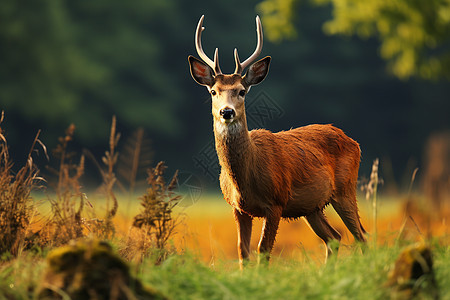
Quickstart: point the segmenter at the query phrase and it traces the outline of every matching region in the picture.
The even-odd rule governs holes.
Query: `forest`
[[[56,145],[57,139],[72,122],[75,126],[75,144],[98,154],[106,143],[112,115],[116,114],[123,141],[139,128],[143,129],[150,146],[154,161],[164,160],[172,168],[195,174],[206,185],[216,186],[218,175],[215,158],[203,153],[211,148],[213,140],[209,95],[190,78],[187,55],[195,55],[194,32],[200,15],[205,15],[203,42],[206,53],[211,56],[217,46],[220,50],[221,66],[226,74],[234,68],[233,49],[237,47],[241,56],[248,56],[254,49],[256,40],[254,17],[261,14],[265,38],[262,56],[269,55],[273,58],[270,72],[264,83],[254,88],[247,98],[249,128],[264,128],[277,131],[314,123],[333,123],[361,144],[362,154],[361,174],[368,177],[373,159],[380,157],[384,176],[404,187],[416,166],[422,171],[427,142],[431,136],[448,131],[450,107],[449,60],[449,11],[448,2],[416,3],[408,7],[376,7],[377,0],[348,9],[349,13],[336,11],[333,1],[304,1],[284,0],[211,2],[197,1],[65,1],[19,2],[8,0],[0,4],[0,50],[2,61],[0,72],[0,109],[5,111],[6,119],[5,128],[12,154],[17,161],[23,160],[38,129],[43,130],[40,138],[50,150]],[[410,51],[418,60],[398,62],[406,54],[388,50],[402,24],[415,47]],[[363,18],[364,10],[385,11],[382,18],[374,13]],[[433,35],[434,40],[415,41],[425,34]],[[382,25],[391,29],[390,35],[377,30]],[[439,18],[432,14],[439,10]],[[343,1],[350,7],[351,1]]]

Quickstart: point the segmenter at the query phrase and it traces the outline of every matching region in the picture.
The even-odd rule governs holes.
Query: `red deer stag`
[[[262,49],[263,38],[262,27],[259,17],[256,17],[257,33],[257,47],[253,54],[246,60],[241,63],[236,48],[234,52],[236,66],[234,74],[222,74],[218,60],[218,49],[216,48],[213,62],[203,51],[201,41],[202,27],[204,16],[202,16],[196,29],[195,40],[196,49],[202,61],[192,56],[188,57],[192,77],[198,84],[206,86],[212,98],[212,110],[216,150],[221,167],[220,184],[225,200],[233,207],[238,233],[238,251],[241,269],[248,259],[253,217],[264,218],[262,235],[258,247],[258,252],[269,259],[281,218],[295,219],[304,216],[311,227],[327,246],[327,257],[333,252],[329,244],[331,240],[340,240],[341,236],[328,222],[323,212],[325,206],[330,202],[357,241],[365,242],[364,229],[360,221],[356,199],[356,187],[360,158],[360,147],[354,140],[346,136],[343,131],[331,125],[311,125],[276,133],[263,129],[248,131],[244,102],[245,96],[252,86],[261,83],[268,73],[271,57],[268,56],[251,65],[245,75],[241,75],[244,69],[259,56]]]

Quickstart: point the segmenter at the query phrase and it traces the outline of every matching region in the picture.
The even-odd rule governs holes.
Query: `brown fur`
[[[327,256],[333,252],[328,243],[332,240],[340,240],[341,236],[328,222],[323,213],[324,206],[331,203],[357,241],[365,242],[365,231],[360,222],[356,199],[356,187],[360,158],[360,149],[358,144],[333,125],[312,125],[275,133],[262,129],[248,131],[245,112],[244,97],[250,86],[260,83],[267,74],[271,57],[267,57],[252,65],[243,77],[237,74],[212,76],[212,72],[197,72],[198,68],[203,71],[202,62],[190,56],[191,71],[193,78],[200,84],[207,86],[212,96],[212,110],[216,148],[221,167],[220,184],[225,200],[233,207],[238,231],[238,248],[241,268],[249,256],[252,227],[252,218],[257,217],[264,218],[263,230],[257,250],[269,259],[281,218],[294,218],[305,217],[312,229],[327,245]],[[223,109],[233,110],[234,114],[231,119],[224,119],[221,113]],[[244,96],[238,94],[244,90]]]
[[[331,203],[357,240],[365,242],[364,231],[359,219],[356,198],[356,186],[360,157],[360,150],[358,144],[339,129],[330,125],[310,125],[286,131],[275,133],[262,129],[249,131],[243,127],[239,134],[229,137],[224,137],[216,133],[216,148],[222,170],[220,177],[221,188],[226,201],[234,208],[239,236],[239,254],[241,261],[248,258],[252,222],[251,218],[258,217],[265,218],[265,227],[257,250],[262,253],[270,253],[275,239],[280,218],[297,218],[305,216],[314,231],[327,243],[333,239],[340,240],[340,235],[326,220],[322,211],[327,204]],[[331,254],[332,250],[328,247],[327,254]]]

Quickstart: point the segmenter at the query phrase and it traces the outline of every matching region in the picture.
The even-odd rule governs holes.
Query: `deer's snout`
[[[228,121],[233,119],[234,118],[236,114],[235,115],[235,110],[231,108],[227,107],[220,110],[220,114],[224,120]]]

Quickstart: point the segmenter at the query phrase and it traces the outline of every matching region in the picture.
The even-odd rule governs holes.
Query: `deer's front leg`
[[[252,229],[252,217],[243,212],[241,212],[234,208],[234,213],[237,227],[238,237],[238,252],[241,271],[243,269],[244,263],[248,261],[249,257],[250,249],[250,244]]]
[[[282,211],[281,207],[273,207],[270,213],[264,218],[261,238],[259,242],[258,249],[258,261],[259,263],[262,256],[265,261],[268,262],[270,258],[270,254],[274,244],[280,220],[281,220]]]

